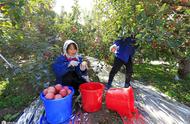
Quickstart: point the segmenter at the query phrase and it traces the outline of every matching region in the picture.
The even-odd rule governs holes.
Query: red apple
[[[76,27],[74,25],[71,29],[72,32],[75,33],[78,31]]]
[[[188,3],[189,0],[179,0],[183,3]]]
[[[45,97],[47,99],[54,99],[54,93],[50,92],[48,92]]]
[[[43,91],[43,95],[46,95],[48,93],[48,89],[44,89]]]
[[[63,89],[61,91],[60,89],[59,95],[60,93],[62,97],[65,97],[67,94],[67,90]]]
[[[58,99],[62,98],[62,95],[58,94],[56,94],[54,98],[54,99]]]
[[[48,87],[48,93],[51,92],[55,94],[56,93],[56,89],[52,86]]]
[[[43,54],[44,59],[47,59],[51,57],[52,56],[52,52],[48,51],[45,51]]]
[[[58,93],[62,88],[62,85],[61,84],[57,84],[56,86],[55,84],[55,88]]]
[[[70,88],[68,86],[64,86],[63,89],[68,90]]]
[[[72,92],[69,88],[67,91],[68,95],[69,94]]]

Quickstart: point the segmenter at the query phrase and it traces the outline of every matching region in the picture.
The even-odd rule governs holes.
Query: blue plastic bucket
[[[41,92],[40,97],[43,102],[45,109],[47,121],[51,124],[57,124],[62,123],[70,119],[70,118],[72,114],[72,97],[74,93],[74,89],[71,87],[68,88],[73,91],[70,93],[72,94],[70,94],[65,97],[60,99],[50,100],[46,99],[44,95],[43,96],[43,92]]]

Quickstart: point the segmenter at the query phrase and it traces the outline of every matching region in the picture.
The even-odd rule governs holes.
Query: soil
[[[122,120],[118,113],[115,112],[107,109],[105,103],[105,95],[104,93],[102,104],[102,108],[96,112],[90,113],[85,112],[82,108],[80,102],[77,102],[76,109],[77,112],[75,116],[74,122],[75,124],[79,124],[83,123],[86,124],[122,124]],[[77,100],[80,101],[81,101],[81,99]]]

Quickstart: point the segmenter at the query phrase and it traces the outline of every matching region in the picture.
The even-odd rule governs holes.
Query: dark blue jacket
[[[125,39],[116,40],[114,43],[118,48],[115,54],[116,56],[117,57],[127,63],[129,59],[130,56],[132,58],[134,54],[137,47],[138,46],[135,46],[136,41],[134,41],[136,40],[129,37],[128,37]]]
[[[85,70],[86,71],[81,71],[80,69],[80,65],[82,61],[82,57],[79,56],[78,58],[80,59],[78,61],[79,63],[77,67],[68,67],[69,63],[69,62],[65,56],[61,55],[58,57],[57,57],[52,65],[53,71],[56,77],[56,83],[63,83],[62,80],[63,76],[70,71],[75,71],[79,77],[83,77],[81,76],[84,75],[86,76],[87,75],[87,71]]]

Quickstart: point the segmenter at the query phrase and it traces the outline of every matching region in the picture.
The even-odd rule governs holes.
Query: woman
[[[78,89],[79,89],[79,85],[86,82],[89,82],[89,79],[87,73],[88,66],[86,61],[85,60],[84,62],[82,57],[78,55],[78,46],[75,42],[71,40],[66,40],[63,47],[63,54],[56,58],[56,59],[52,66],[53,66],[53,70],[55,74],[56,78],[56,83],[60,83],[58,84],[73,86],[75,90],[77,95],[79,94]]]

